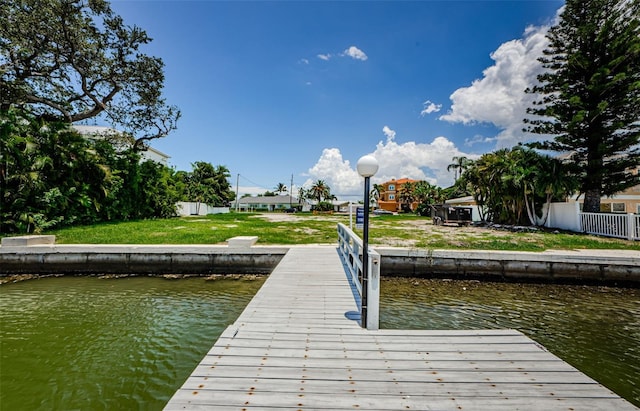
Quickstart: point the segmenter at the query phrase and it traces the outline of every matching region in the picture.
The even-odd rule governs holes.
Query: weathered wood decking
[[[291,249],[272,273],[263,286],[235,323],[226,329],[210,351],[166,406],[165,410],[201,409],[248,410],[258,409],[405,410],[631,410],[635,407],[556,357],[519,332],[512,330],[447,331],[365,330],[359,327],[358,308],[336,249],[332,247],[305,247]]]

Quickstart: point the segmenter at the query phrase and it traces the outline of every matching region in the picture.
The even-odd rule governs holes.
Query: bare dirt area
[[[485,227],[446,225],[434,225],[431,219],[425,219],[423,220],[405,220],[400,223],[406,228],[404,229],[413,230],[418,230],[433,234],[440,234],[443,236],[459,235],[478,236],[483,236],[488,233],[488,229]],[[380,227],[397,227],[397,222],[386,221],[384,222],[378,222],[373,218],[370,220],[372,225],[376,225]],[[491,234],[495,236],[507,236],[511,233],[501,231],[491,230]]]
[[[431,219],[414,219],[384,220],[372,215],[370,220],[371,228],[389,229],[393,230],[383,237],[379,237],[376,242],[381,245],[393,247],[415,247],[420,241],[426,237],[432,238],[455,239],[460,247],[465,247],[467,243],[483,239],[490,235],[494,237],[506,237],[512,234],[505,231],[490,230],[485,227],[446,225],[434,225]],[[348,220],[348,216],[339,214],[315,215],[306,214],[302,215],[283,213],[262,213],[251,218],[260,218],[267,221],[277,223],[308,221],[325,221],[334,222]],[[313,235],[316,230],[299,228],[295,231],[304,230],[306,234]],[[397,229],[409,235],[393,235]]]
[[[316,215],[308,216],[310,215],[299,216],[294,213],[262,213],[250,218],[260,218],[272,222],[288,222],[316,220],[317,221],[335,221],[335,217],[331,215],[322,216],[324,215]]]

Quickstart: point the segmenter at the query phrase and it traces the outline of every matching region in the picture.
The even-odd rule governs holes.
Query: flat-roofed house
[[[117,150],[122,150],[131,144],[124,136],[123,133],[110,127],[103,126],[73,125],[73,128],[88,139],[97,140],[105,139],[111,142]],[[148,145],[140,154],[142,160],[151,160],[164,165],[167,166],[170,156]]]

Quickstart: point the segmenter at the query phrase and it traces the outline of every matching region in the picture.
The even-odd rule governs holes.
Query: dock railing
[[[353,283],[358,291],[360,298],[360,312],[362,316],[363,304],[367,309],[366,324],[361,324],[363,328],[375,330],[379,328],[380,274],[380,254],[373,250],[369,247],[368,254],[369,274],[367,283],[367,289],[363,291],[363,283],[365,283],[362,278],[363,268],[362,258],[363,244],[362,239],[357,236],[353,231],[343,224],[339,223],[337,227],[339,247],[339,252],[347,267]]]

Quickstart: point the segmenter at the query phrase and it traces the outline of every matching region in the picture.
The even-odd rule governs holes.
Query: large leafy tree
[[[511,149],[502,149],[482,155],[479,159],[469,164],[467,169],[463,173],[460,180],[473,195],[478,205],[483,219],[499,223],[524,224],[527,218],[531,225],[542,225],[546,220],[549,202],[554,199],[562,199],[571,193],[574,187],[572,178],[568,176],[561,161],[522,146],[518,146]]]
[[[164,77],[162,59],[141,53],[140,48],[151,41],[143,29],[126,25],[120,16],[114,14],[105,0],[1,0],[0,5],[0,97],[0,109],[5,111],[11,107],[22,107],[40,119],[70,123],[100,116],[135,137],[134,149],[142,149],[149,140],[165,136],[173,129],[180,114],[177,108],[166,104],[162,96]]]
[[[193,171],[185,175],[186,183],[186,194],[182,197],[187,201],[194,201],[198,203],[204,203],[213,206],[223,206],[227,205],[233,200],[235,196],[228,181],[230,173],[227,167],[221,165],[215,166],[209,163],[199,161],[192,164]]]
[[[525,120],[529,125],[527,130],[533,133],[554,136],[554,140],[533,146],[567,153],[571,171],[577,176],[580,191],[585,195],[584,211],[599,212],[601,196],[613,194],[640,183],[640,175],[631,172],[640,162],[640,2],[636,0],[567,0],[558,24],[551,28],[547,36],[550,43],[540,60],[546,71],[538,77],[539,84],[528,91],[541,96],[527,112],[536,116]]]
[[[0,115],[0,232],[10,232],[15,231],[32,232],[56,226],[97,221],[108,190],[110,178],[110,170],[95,150],[91,143],[62,122],[48,123],[9,111]]]

